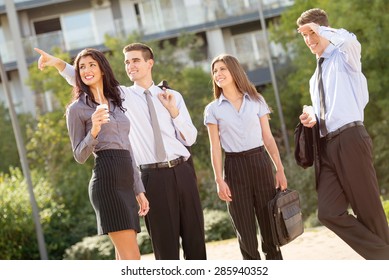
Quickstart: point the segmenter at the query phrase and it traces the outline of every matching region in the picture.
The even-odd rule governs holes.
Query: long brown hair
[[[98,64],[103,74],[102,76],[103,80],[103,94],[107,99],[111,99],[114,105],[117,106],[124,112],[125,110],[122,104],[123,99],[121,97],[120,92],[119,83],[114,76],[113,71],[107,59],[103,53],[95,49],[90,48],[86,48],[79,53],[76,57],[74,62],[74,66],[76,73],[76,85],[73,90],[73,100],[78,99],[81,95],[83,93],[87,94],[92,101],[97,104],[97,102],[94,97],[94,96],[90,90],[90,87],[83,82],[80,75],[79,68],[79,63],[81,58],[89,56],[93,58]]]
[[[220,61],[224,62],[232,77],[238,89],[242,94],[247,92],[249,96],[256,100],[260,100],[261,95],[257,90],[253,84],[248,78],[246,73],[241,65],[238,60],[238,59],[231,55],[227,54],[220,54],[214,58],[211,64],[211,75],[213,83],[213,90],[214,98],[217,99],[220,97],[222,91],[220,87],[218,86],[213,78],[213,72],[215,63]]]

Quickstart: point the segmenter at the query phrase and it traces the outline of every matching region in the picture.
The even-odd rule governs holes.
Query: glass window
[[[85,10],[85,12],[63,15],[61,19],[62,21],[62,27],[64,34],[65,42],[67,49],[71,50],[72,49],[82,48],[95,45],[97,42],[95,35],[95,31],[93,27],[94,26],[93,19],[91,12]]]
[[[266,63],[265,49],[263,44],[262,35],[260,32],[249,32],[251,33],[246,33],[233,36],[233,46],[237,57],[242,64],[246,70],[252,70],[257,68],[266,66],[267,62]]]
[[[16,55],[14,46],[14,42],[11,40],[6,40],[3,29],[0,21],[0,53],[2,60],[3,63],[7,63],[13,61],[15,61]]]

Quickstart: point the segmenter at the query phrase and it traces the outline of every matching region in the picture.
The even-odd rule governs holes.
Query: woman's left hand
[[[150,208],[149,206],[149,202],[146,197],[144,193],[141,193],[136,196],[136,200],[137,199],[139,205],[139,209],[138,213],[140,216],[144,216],[148,213]]]

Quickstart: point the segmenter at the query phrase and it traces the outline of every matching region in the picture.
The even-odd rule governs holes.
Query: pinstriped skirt
[[[97,226],[97,231],[99,235],[106,234],[112,232],[130,229],[140,232],[140,227],[137,202],[135,196],[133,188],[134,181],[133,174],[132,159],[129,150],[112,150],[103,150],[96,153],[95,163],[89,185],[89,197],[96,214]]]

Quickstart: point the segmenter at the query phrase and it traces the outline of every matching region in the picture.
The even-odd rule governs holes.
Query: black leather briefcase
[[[273,237],[273,241],[275,245],[282,246],[290,242],[302,234],[304,231],[299,195],[297,191],[288,189],[284,191],[278,190],[274,198],[269,202],[268,206],[270,218],[270,223]]]

